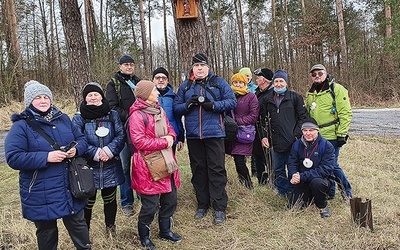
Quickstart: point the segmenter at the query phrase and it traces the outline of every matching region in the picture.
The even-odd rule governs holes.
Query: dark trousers
[[[138,224],[146,225],[150,225],[154,219],[155,214],[158,212],[159,219],[169,218],[173,216],[173,215],[176,210],[177,204],[177,192],[174,180],[172,174],[171,179],[171,183],[172,191],[168,193],[157,194],[155,195],[150,195],[140,194],[140,199],[142,204],[140,212],[138,216]]]
[[[327,205],[327,193],[330,187],[330,180],[323,178],[315,178],[310,182],[306,182],[293,185],[294,187],[292,195],[290,198],[290,203],[293,207],[297,202],[303,207],[310,205],[313,200],[315,205],[319,208],[325,208]]]
[[[195,190],[195,192],[198,204],[198,208],[207,209],[211,206],[216,211],[225,211],[227,206],[228,198],[225,188],[227,181],[227,175],[225,167],[225,145],[223,139],[213,138],[209,139],[188,139],[187,142],[189,153],[192,176],[191,181]]]
[[[107,226],[111,226],[115,224],[117,209],[116,195],[116,191],[117,187],[110,187],[101,190],[101,193],[103,201],[105,220],[105,225]],[[87,205],[85,206],[84,211],[86,223],[89,229],[90,227],[90,223],[92,215],[92,210],[96,200],[97,190],[94,196],[90,197]]]
[[[251,180],[250,176],[249,171],[246,165],[246,156],[242,155],[233,155],[234,160],[236,169],[237,172],[240,180]]]
[[[336,140],[329,140],[330,143],[334,146],[335,152],[335,163],[333,171],[334,177],[335,175],[335,180],[338,185],[341,192],[343,196],[352,196],[352,188],[344,172],[340,167],[338,163],[338,160],[340,148],[337,145],[337,144]],[[335,191],[336,185],[331,185],[331,187],[329,191],[328,196],[333,197],[335,196]]]
[[[84,218],[84,214],[83,209],[76,214],[62,218],[64,224],[77,250],[78,249],[91,249],[88,229]],[[36,234],[38,245],[38,250],[57,250],[58,242],[58,235],[57,220],[52,220],[48,221],[34,221],[36,228]]]

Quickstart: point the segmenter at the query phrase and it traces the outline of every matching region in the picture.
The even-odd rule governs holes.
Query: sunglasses
[[[316,76],[320,77],[324,75],[324,72],[320,72],[316,73],[314,71],[311,75],[312,77],[316,77]]]

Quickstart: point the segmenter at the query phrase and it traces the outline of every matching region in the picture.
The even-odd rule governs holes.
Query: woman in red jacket
[[[172,150],[172,145],[176,138],[176,135],[173,128],[169,123],[164,111],[158,103],[158,92],[153,82],[143,80],[138,83],[135,92],[136,100],[130,109],[129,126],[129,132],[132,143],[136,150],[133,156],[132,167],[132,188],[140,194],[142,206],[138,218],[138,228],[141,244],[148,249],[157,249],[150,239],[150,226],[158,209],[159,233],[160,238],[175,243],[181,241],[182,237],[176,234],[171,231],[171,221],[177,205],[177,189],[180,185],[180,182],[178,170],[172,171],[177,168],[176,160]],[[155,181],[151,175],[142,155],[147,155],[155,151],[161,151],[166,163],[168,169],[169,175],[159,180]]]

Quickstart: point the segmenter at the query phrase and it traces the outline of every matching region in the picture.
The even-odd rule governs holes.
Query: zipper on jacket
[[[32,178],[31,183],[30,181],[28,192],[31,193],[31,189],[33,186],[36,180],[37,176],[38,170],[35,170],[35,171]]]

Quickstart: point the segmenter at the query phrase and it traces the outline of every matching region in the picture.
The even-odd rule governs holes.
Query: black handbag
[[[69,167],[69,173],[70,191],[75,198],[80,199],[85,199],[91,197],[95,194],[96,190],[94,181],[93,170],[87,163],[87,161],[82,157],[75,157],[66,160]],[[45,139],[49,142],[52,147],[57,150],[61,150],[58,144],[39,127],[28,118],[26,118],[27,123],[37,132]]]
[[[238,127],[237,123],[233,117],[229,116],[226,114],[224,114],[224,121],[226,137],[224,138],[228,141],[234,141],[237,139]],[[232,110],[231,112],[233,113]]]

